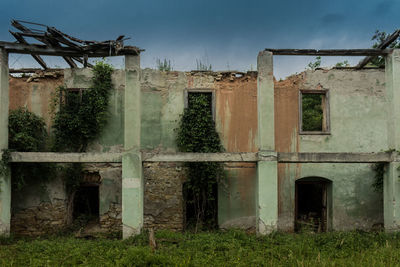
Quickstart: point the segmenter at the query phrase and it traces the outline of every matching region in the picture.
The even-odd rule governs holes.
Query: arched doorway
[[[331,200],[332,182],[327,179],[319,177],[306,177],[296,181],[295,198],[296,203],[295,208],[295,231],[304,231],[324,232],[330,229],[331,219]]]

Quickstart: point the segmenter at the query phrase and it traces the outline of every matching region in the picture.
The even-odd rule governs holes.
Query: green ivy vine
[[[187,171],[187,181],[184,186],[184,189],[188,212],[192,215],[187,222],[188,226],[195,226],[196,231],[200,227],[209,229],[217,227],[217,188],[218,182],[224,175],[223,166],[219,163],[209,162],[201,163],[186,163]],[[211,94],[201,93],[193,93],[188,95],[188,108],[185,109],[180,121],[177,130],[177,138],[176,140],[179,151],[184,152],[211,153],[223,152],[223,147],[216,129],[211,110]]]
[[[58,88],[51,104],[52,111],[58,107],[58,111],[53,115],[53,130],[54,136],[53,151],[60,152],[85,152],[89,144],[97,138],[103,130],[109,117],[108,108],[110,94],[113,88],[111,75],[112,77],[113,68],[107,63],[101,61],[96,63],[92,70],[93,74],[90,88],[79,91],[71,91],[64,87]],[[69,197],[68,204],[68,213],[72,214],[72,207],[75,194],[83,179],[83,166],[80,162],[79,163],[63,164],[61,174],[65,182],[67,193]],[[72,215],[67,217],[71,219]]]

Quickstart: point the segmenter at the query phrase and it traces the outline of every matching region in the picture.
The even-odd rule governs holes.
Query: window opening
[[[328,113],[329,115],[328,102],[328,90],[300,90],[300,124],[301,134],[329,134],[329,120]]]
[[[185,91],[185,108],[188,108],[195,97],[199,95],[205,95],[207,98],[209,104],[209,108],[212,114],[213,119],[215,120],[215,97],[214,90],[206,89],[191,89]]]

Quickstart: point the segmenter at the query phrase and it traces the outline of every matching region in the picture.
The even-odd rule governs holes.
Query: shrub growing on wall
[[[23,152],[34,152],[45,151],[47,140],[48,137],[44,120],[38,116],[24,108],[18,108],[20,109],[10,111],[9,118],[9,149],[11,150]],[[53,175],[52,169],[50,165],[45,163],[11,163],[12,182],[13,190],[18,191],[31,181],[40,182],[47,182]]]
[[[179,127],[177,130],[177,141],[178,149],[182,152],[213,153],[224,151],[218,134],[215,129],[215,125],[210,107],[211,103],[211,95],[197,93],[188,95],[189,107],[185,109],[180,121]],[[217,180],[223,176],[223,166],[218,163],[185,163],[188,169],[186,187],[186,196],[187,208],[192,209],[194,221],[186,223],[194,223],[197,231],[198,226],[203,226],[207,228],[215,228],[217,225]]]

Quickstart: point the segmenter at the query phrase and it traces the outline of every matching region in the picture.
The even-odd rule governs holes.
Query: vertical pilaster
[[[127,55],[125,58],[125,85],[124,108],[124,147],[125,153],[122,160],[122,212],[123,234],[123,238],[127,238],[133,235],[139,234],[143,226],[143,183],[142,164],[140,148],[141,118],[141,108],[140,73],[140,56]]]
[[[388,148],[400,151],[400,49],[395,49],[386,57],[385,72],[385,81],[388,105],[388,125],[387,123],[388,131]],[[400,162],[391,162],[388,166],[384,178],[384,221],[385,229],[389,231],[396,231],[400,230],[400,191],[399,172]]]
[[[9,98],[9,81],[8,58],[8,54],[5,50],[0,48],[0,150],[8,148],[8,120]],[[0,174],[0,236],[5,235],[9,235],[10,230],[11,206],[11,179],[9,174]]]
[[[276,158],[275,146],[274,137],[275,139],[274,126],[274,94],[273,71],[273,56],[271,52],[263,51],[258,54],[257,65],[258,74],[257,87],[258,132],[259,160],[257,166],[257,175],[256,226],[258,234],[267,234],[277,229],[278,211],[277,161],[263,161],[262,158]]]

